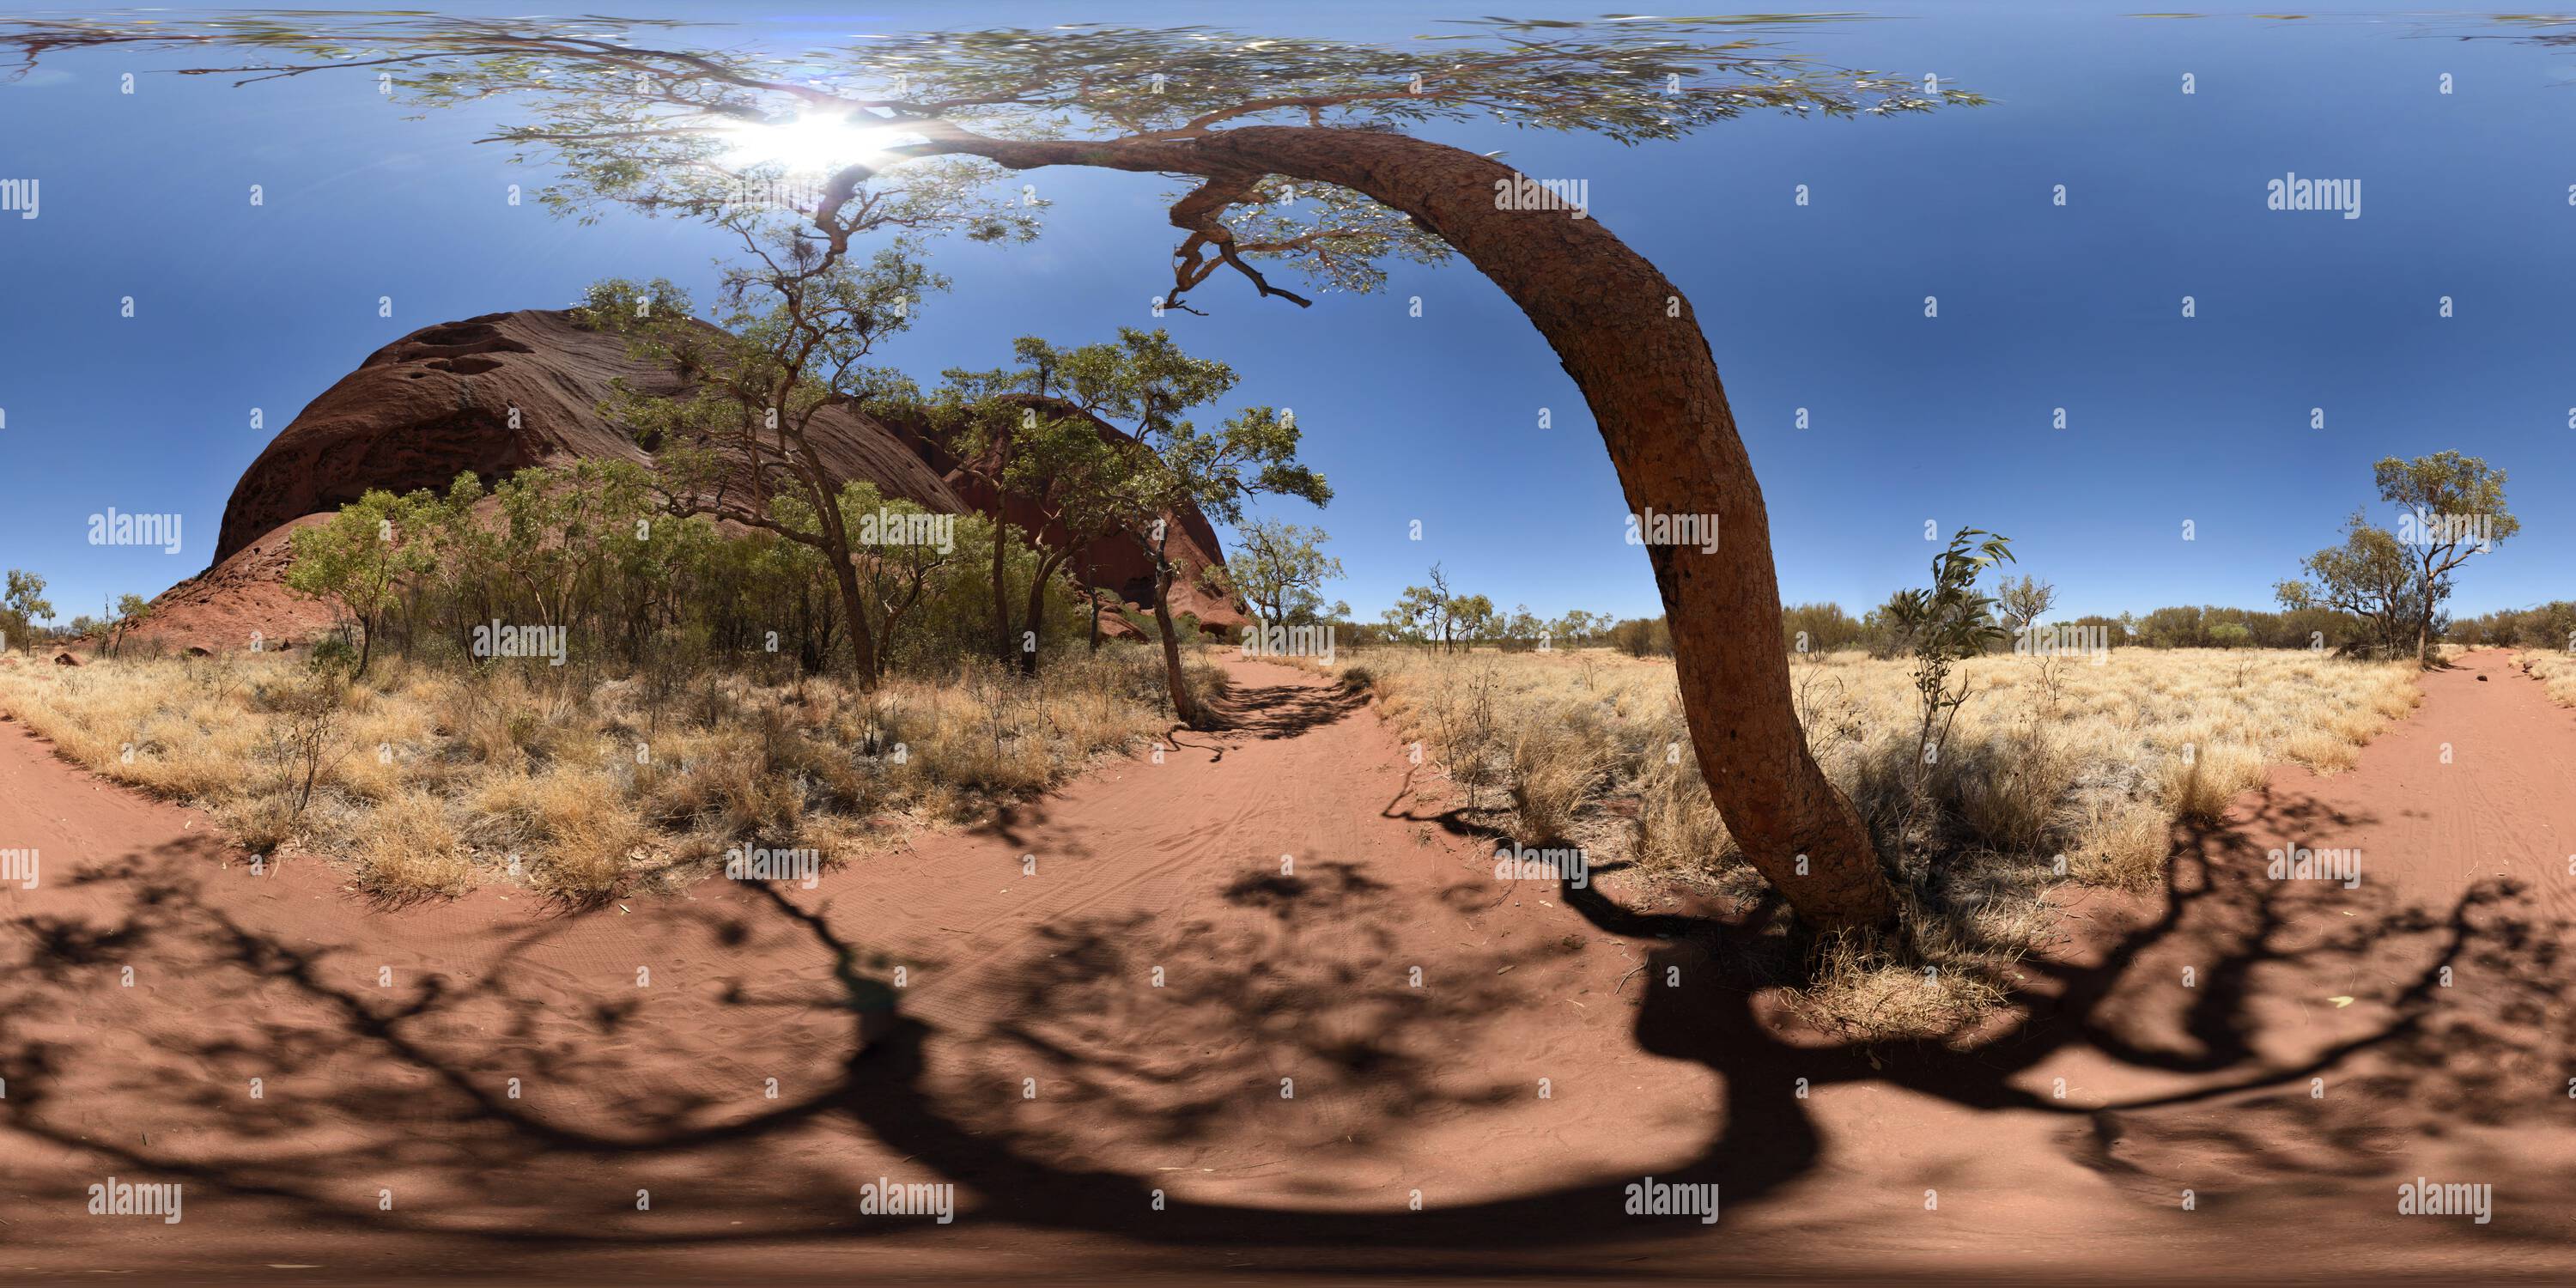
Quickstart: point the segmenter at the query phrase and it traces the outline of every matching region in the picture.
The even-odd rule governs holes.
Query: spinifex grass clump
[[[2555,701],[2565,705],[2576,706],[2576,653],[2547,650],[2527,650],[2514,653],[2514,662],[2521,671],[2543,683],[2549,696]]]
[[[1903,928],[1885,940],[1826,939],[1799,985],[1799,1004],[1814,1020],[1872,1037],[1956,1032],[1992,1008],[2010,962],[2051,933],[2041,895],[2061,882],[2149,890],[2161,881],[2178,820],[2213,817],[2278,763],[2330,774],[2352,766],[2363,743],[2418,702],[2412,662],[2358,663],[2311,651],[2116,648],[2091,659],[1976,655],[1953,660],[1944,689],[1974,697],[1944,711],[1948,739],[1935,765],[1922,762],[1923,696],[1912,657],[1874,660],[1857,651],[1802,656],[1792,664],[1801,720],[1821,762],[1858,807],[1907,880]],[[1390,720],[1450,777],[1471,821],[1529,845],[1570,838],[1589,850],[1592,869],[1625,857],[1649,873],[1754,901],[1764,890],[1708,801],[1674,695],[1671,663],[1605,648],[1514,653],[1374,647],[1341,659],[1342,676],[1368,684]]]
[[[764,678],[710,668],[663,679],[675,699],[655,705],[646,676],[610,677],[528,661],[463,669],[379,658],[366,679],[274,654],[95,662],[81,668],[0,668],[0,708],[92,772],[209,810],[235,841],[263,854],[298,851],[347,864],[356,885],[396,901],[512,881],[579,900],[715,873],[728,846],[810,847],[835,864],[888,846],[916,827],[981,817],[993,804],[1052,786],[1102,756],[1130,751],[1169,728],[1160,656],[1129,641],[1060,657],[1036,680],[981,658],[933,674],[893,677],[872,692],[832,677]],[[1189,679],[1205,695],[1222,683],[1213,666],[1193,661]]]

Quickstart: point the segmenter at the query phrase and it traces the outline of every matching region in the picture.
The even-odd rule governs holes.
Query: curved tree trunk
[[[1549,340],[1595,416],[1633,513],[1718,516],[1720,549],[1705,556],[1694,546],[1649,545],[1648,553],[1671,624],[1680,691],[1698,759],[1720,813],[1749,860],[1808,921],[1826,927],[1877,925],[1894,919],[1895,894],[1860,818],[1813,761],[1796,717],[1786,656],[1780,645],[1780,602],[1764,504],[1707,343],[1686,300],[1651,264],[1598,224],[1565,211],[1497,211],[1495,183],[1515,177],[1512,168],[1458,149],[1386,133],[1250,126],[1203,139],[1200,151],[1242,158],[1244,168],[1327,182],[1357,190],[1406,213],[1441,237],[1507,293]]]
[[[1168,690],[1179,722],[1191,728],[1199,727],[1200,713],[1188,690],[1168,594],[1171,577],[1167,564],[1156,572],[1154,604],[1155,619],[1160,629],[1162,651],[1166,668]]]
[[[1748,860],[1805,920],[1825,928],[1884,925],[1896,916],[1895,890],[1857,813],[1815,764],[1795,716],[1766,511],[1704,336],[1686,299],[1654,266],[1597,223],[1562,211],[1498,211],[1495,184],[1516,177],[1513,168],[1456,148],[1391,133],[1311,127],[1250,126],[1216,131],[1196,139],[1093,142],[995,140],[948,129],[934,134],[939,150],[972,153],[1016,169],[1062,164],[1202,175],[1208,185],[1173,206],[1172,223],[1190,232],[1218,231],[1217,216],[1264,174],[1329,183],[1367,194],[1437,234],[1507,293],[1548,340],[1595,416],[1633,512],[1718,516],[1720,550],[1704,556],[1694,547],[1647,547],[1670,623],[1682,701],[1696,752],[1716,806]]]

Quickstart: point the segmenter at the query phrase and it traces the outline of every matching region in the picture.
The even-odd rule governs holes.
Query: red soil
[[[1488,846],[1446,828],[1434,787],[1372,715],[1308,675],[1236,662],[1243,727],[1104,769],[987,827],[834,869],[815,891],[706,882],[685,898],[569,914],[503,889],[402,911],[369,908],[318,862],[257,875],[194,814],[94,782],[12,726],[0,736],[0,845],[41,851],[41,885],[0,891],[0,1268],[21,1279],[138,1271],[152,1282],[1087,1280],[1272,1281],[1335,1272],[1619,1280],[1748,1276],[2196,1280],[2550,1275],[2576,1272],[2576,1112],[2563,1048],[2576,721],[2494,653],[2425,678],[2426,704],[2334,779],[2283,769],[2218,827],[2181,836],[2164,899],[2069,898],[2069,945],[2027,964],[2029,1016],[1967,1046],[1851,1051],[1785,1023],[1722,915],[1630,909],[1655,897],[1606,872],[1591,892],[1493,879]],[[879,973],[907,966],[896,1032],[854,1059],[843,967]],[[184,1221],[85,1215],[86,1187],[109,1179],[184,1183]],[[1721,1221],[1624,1215],[1623,1186],[1644,1179],[1722,1184]],[[956,1222],[860,1213],[860,1187],[879,1179],[956,1183]],[[2360,886],[2265,879],[2265,851],[2288,844],[2363,851]],[[2413,1179],[2493,1185],[2493,1219],[2398,1215],[2397,1186]]]

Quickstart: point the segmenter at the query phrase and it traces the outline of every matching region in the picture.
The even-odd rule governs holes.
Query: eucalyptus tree
[[[1332,496],[1325,479],[1297,459],[1302,433],[1290,412],[1267,405],[1241,408],[1212,431],[1201,429],[1182,413],[1217,402],[1236,387],[1240,377],[1227,363],[1186,355],[1164,330],[1121,328],[1116,341],[1057,351],[1037,341],[1022,341],[1022,355],[1044,359],[1045,389],[1075,412],[1027,467],[1055,472],[1066,506],[1090,531],[1124,533],[1138,544],[1151,566],[1154,612],[1175,716],[1194,727],[1207,721],[1185,682],[1170,591],[1185,576],[1205,576],[1210,568],[1185,568],[1172,549],[1183,517],[1193,513],[1230,525],[1243,522],[1245,502],[1256,496],[1286,496],[1323,506]],[[1077,452],[1074,446],[1106,421],[1118,435],[1105,452]]]
[[[1383,619],[1391,632],[1401,637],[1438,645],[1443,653],[1454,652],[1458,598],[1451,593],[1441,565],[1435,562],[1429,570],[1428,585],[1406,586],[1394,605],[1384,612]]]
[[[1307,290],[1374,290],[1392,261],[1465,258],[1511,298],[1549,342],[1589,405],[1633,512],[1717,517],[1722,559],[1663,544],[1647,550],[1671,625],[1682,702],[1715,804],[1748,859],[1808,921],[1835,927],[1890,922],[1896,896],[1859,817],[1812,760],[1794,714],[1765,507],[1706,340],[1682,291],[1587,212],[1565,210],[1509,165],[1420,134],[1470,121],[1596,135],[1625,145],[1668,139],[1758,110],[1824,117],[1892,116],[1982,101],[1953,87],[1816,63],[1756,38],[1796,17],[1464,22],[1401,44],[1095,26],[881,35],[835,49],[704,48],[709,30],[677,22],[281,12],[188,19],[165,13],[20,19],[0,27],[27,55],[116,44],[248,53],[242,65],[191,68],[261,80],[346,70],[423,108],[518,100],[530,114],[493,137],[560,170],[545,200],[584,215],[604,203],[703,215],[788,164],[821,178],[799,208],[815,237],[837,254],[871,225],[1004,237],[1041,199],[1025,182],[1008,208],[972,199],[1025,172],[1067,165],[1183,178],[1165,213],[1180,237],[1154,310],[1189,310],[1188,295],[1223,269],[1264,297],[1310,303],[1270,271],[1299,275]],[[889,178],[913,198],[902,215],[882,208]]]
[[[2505,508],[2506,472],[2452,449],[2416,458],[2387,457],[2374,464],[2374,481],[2382,500],[2400,507],[2399,540],[2415,554],[2419,595],[2415,615],[2417,663],[2422,667],[2431,661],[2433,629],[2440,602],[2452,592],[2452,573],[2474,555],[2492,552],[2496,544],[2520,531],[2520,521]]]
[[[154,610],[150,601],[137,594],[126,593],[117,597],[105,620],[106,650],[109,657],[117,656],[124,638],[142,627],[152,615]]]
[[[686,295],[661,280],[642,290],[618,278],[593,285],[578,316],[585,324],[624,336],[633,355],[666,365],[687,379],[673,392],[648,391],[619,377],[603,410],[658,454],[666,501],[675,516],[722,515],[811,547],[827,560],[840,599],[854,677],[872,686],[883,672],[859,565],[870,557],[838,504],[841,484],[815,435],[817,418],[826,408],[909,399],[911,386],[898,373],[863,362],[884,338],[908,328],[922,292],[946,285],[900,246],[882,249],[863,264],[796,229],[733,220],[750,257],[723,270],[721,327],[692,318]]]
[[[322,523],[296,529],[289,536],[291,559],[283,581],[292,590],[330,602],[343,622],[356,627],[359,639],[355,675],[366,675],[386,614],[394,605],[405,581],[429,568],[428,521],[436,499],[424,490],[404,497],[382,489],[370,489]]]
[[[2057,599],[2057,589],[2054,584],[2026,575],[2017,581],[2005,580],[1997,587],[1997,608],[2012,639],[2022,639],[2054,605]]]
[[[1339,559],[1322,551],[1328,535],[1321,529],[1265,518],[1246,524],[1237,531],[1237,551],[1227,560],[1230,581],[1265,623],[1275,627],[1322,617],[1326,608],[1319,591],[1324,582],[1345,576]]]
[[[2287,611],[2322,608],[2349,615],[2362,625],[2367,646],[2381,656],[2395,656],[2406,627],[2415,623],[2427,599],[2420,566],[2398,535],[2369,522],[2366,512],[2358,509],[2346,519],[2343,541],[2304,558],[2301,567],[2313,580],[2288,580],[2276,584],[2275,596]]]
[[[948,369],[927,410],[932,433],[962,471],[977,479],[996,499],[997,540],[993,551],[992,588],[998,644],[1005,661],[1015,652],[1024,675],[1037,672],[1047,586],[1058,571],[1093,545],[1157,516],[1136,514],[1130,488],[1150,453],[1101,419],[1104,414],[1141,418],[1141,390],[1121,344],[1107,343],[1061,349],[1038,337],[1024,336],[1014,343],[1015,366],[985,371]],[[1035,521],[1024,533],[1037,560],[1027,591],[1022,631],[1013,631],[1005,569],[1004,498],[1024,505]],[[1092,592],[1096,630],[1099,600]]]
[[[54,618],[54,607],[43,596],[46,586],[46,579],[25,570],[12,568],[5,572],[5,590],[0,590],[0,652],[5,652],[11,637],[25,641],[23,647],[33,650],[39,623]]]

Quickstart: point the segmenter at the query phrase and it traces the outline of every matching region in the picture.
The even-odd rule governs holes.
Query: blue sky
[[[2523,534],[2463,569],[2454,607],[2463,614],[2568,596],[2576,381],[2561,290],[2576,267],[2576,167],[2563,147],[2576,55],[2460,32],[2512,33],[2471,19],[2134,19],[2106,6],[1998,2],[1878,9],[1887,19],[1811,27],[1790,43],[1829,61],[1950,82],[1993,97],[1993,106],[1892,120],[1749,119],[1640,149],[1483,124],[1429,131],[1542,176],[1585,179],[1596,217],[1663,268],[1694,300],[1767,495],[1784,597],[1865,607],[1925,575],[1924,522],[2000,530],[2073,613],[2213,602],[2256,606],[2370,494],[2371,461],[2457,447],[2506,469]],[[314,77],[237,89],[221,78],[160,75],[161,56],[67,53],[0,93],[0,176],[41,180],[41,217],[0,216],[0,564],[42,572],[65,619],[120,591],[152,593],[203,568],[237,474],[303,405],[386,341],[472,313],[563,305],[598,276],[663,274],[706,293],[722,243],[705,227],[615,214],[587,228],[504,198],[545,176],[474,140],[489,117],[406,119],[361,77]],[[1542,611],[1659,612],[1643,553],[1621,542],[1625,506],[1594,426],[1543,341],[1478,273],[1398,266],[1384,295],[1326,297],[1305,311],[1212,281],[1196,298],[1213,316],[1163,319],[1188,348],[1241,371],[1240,401],[1292,406],[1336,501],[1271,511],[1328,529],[1350,577],[1330,592],[1371,616],[1437,559],[1456,588]],[[1028,176],[1054,204],[1041,241],[1014,249],[945,244],[936,263],[956,284],[884,358],[919,374],[1000,363],[1020,333],[1076,344],[1148,323],[1173,242],[1157,177],[1045,170]],[[963,25],[1051,25],[1062,10],[985,4],[893,7],[858,17],[724,11],[751,36],[790,38]],[[1228,5],[1226,26],[1248,32],[1405,38],[1477,7]],[[2264,183],[2288,173],[2360,180],[2362,217],[2266,210]],[[106,509],[185,516],[182,552],[87,544],[89,515]],[[1207,22],[1207,8],[1097,4],[1081,17],[1101,22]]]

